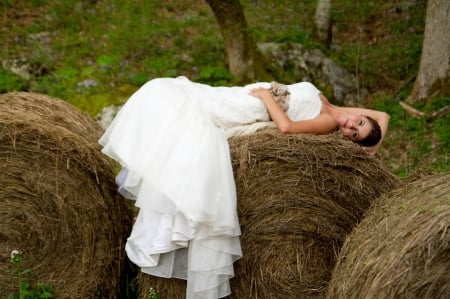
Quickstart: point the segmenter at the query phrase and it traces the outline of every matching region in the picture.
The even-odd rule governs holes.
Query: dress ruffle
[[[163,277],[174,277],[188,280],[187,298],[219,298],[230,294],[229,280],[233,275],[233,262],[242,256],[239,239],[240,231],[236,208],[236,194],[228,144],[224,131],[213,123],[201,102],[186,84],[185,80],[172,79],[150,81],[134,94],[127,102],[99,141],[103,147],[102,152],[120,162],[123,168],[117,179],[121,192],[129,198],[135,199],[139,212],[131,234],[127,241],[126,250],[128,257],[146,273]]]

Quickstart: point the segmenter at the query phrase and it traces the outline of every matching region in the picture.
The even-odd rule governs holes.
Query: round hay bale
[[[11,293],[18,293],[18,282],[11,277],[11,253],[14,249],[23,253],[23,269],[31,269],[31,281],[53,286],[53,295],[58,298],[119,298],[121,286],[120,280],[125,264],[124,244],[131,227],[131,218],[127,205],[117,192],[114,182],[114,165],[101,152],[97,141],[102,133],[100,126],[91,118],[64,101],[35,93],[15,92],[0,95],[0,179],[0,297],[4,298]]]
[[[421,298],[446,299],[450,297],[450,173],[429,175],[405,182],[402,186],[383,195],[370,210],[368,214],[348,237],[339,256],[327,293],[327,298],[396,298],[400,299]]]
[[[231,282],[232,294],[229,298],[323,298],[338,252],[347,235],[361,218],[374,200],[384,192],[393,188],[397,182],[397,178],[390,173],[379,159],[368,156],[360,147],[345,139],[339,134],[321,136],[298,134],[289,135],[280,133],[275,129],[265,129],[252,135],[233,138],[229,140],[233,166],[238,195],[238,210],[242,234],[241,241],[244,257],[235,263],[235,277]],[[173,279],[164,279],[140,274],[141,298],[145,298],[150,288],[155,288],[162,299],[171,298],[185,298],[185,281]]]

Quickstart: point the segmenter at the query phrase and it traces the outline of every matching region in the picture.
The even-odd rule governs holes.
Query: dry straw
[[[421,298],[444,299],[450,298],[450,173],[444,174],[427,175],[407,181],[401,186],[382,196],[376,203],[364,219],[347,239],[341,253],[329,287],[327,298],[343,298],[347,299],[358,298],[393,298],[400,299]]]
[[[101,128],[89,117],[64,101],[35,93],[16,92],[0,95],[0,194],[0,297],[4,298],[9,294],[17,291],[18,281],[11,281],[9,273],[11,269],[10,256],[12,250],[22,251],[24,258],[23,268],[32,269],[32,281],[54,286],[54,295],[58,298],[118,298],[121,289],[120,280],[125,265],[124,243],[130,229],[130,218],[127,207],[115,190],[113,164],[102,155],[97,141],[102,132]]]
[[[235,278],[231,281],[232,291],[230,298],[323,298],[339,250],[347,235],[360,220],[373,201],[384,192],[393,188],[398,181],[379,159],[369,156],[357,145],[345,139],[338,133],[324,136],[306,135],[290,135],[282,134],[273,129],[265,129],[252,135],[233,138],[229,140],[238,194],[238,210],[242,233],[241,243],[243,248],[244,257],[235,264]],[[162,299],[185,298],[185,281],[159,278],[140,274],[141,298],[145,298],[150,288],[155,288]]]

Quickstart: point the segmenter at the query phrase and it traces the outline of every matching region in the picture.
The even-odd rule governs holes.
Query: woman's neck
[[[330,104],[332,103],[328,103],[326,104],[328,112],[335,121],[337,123],[339,123],[339,120],[347,113],[340,108],[340,107]]]

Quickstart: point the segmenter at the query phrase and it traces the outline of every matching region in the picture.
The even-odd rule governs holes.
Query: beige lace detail
[[[290,93],[288,87],[275,81],[271,81],[271,86],[269,90],[273,96],[276,102],[281,109],[286,112],[287,111],[289,107]]]

